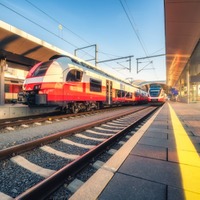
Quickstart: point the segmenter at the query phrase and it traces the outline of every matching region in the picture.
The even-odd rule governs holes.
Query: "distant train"
[[[80,60],[66,56],[62,56],[54,55],[49,61],[36,64],[29,72],[23,84],[23,93],[19,93],[19,99],[25,104],[32,106],[56,106],[67,113],[76,113],[82,110],[100,109],[105,106],[120,105],[129,104],[133,105],[137,103],[147,103],[148,99],[148,93],[135,86],[132,85],[109,74],[96,67]]]
[[[161,85],[159,84],[151,84],[148,92],[148,100],[149,104],[156,105],[163,105],[161,104],[165,103],[166,99],[166,95]]]
[[[18,93],[23,90],[22,89],[23,81],[21,80],[13,79],[5,78],[5,83],[4,87],[5,93],[5,103],[13,103],[17,102],[18,98]]]

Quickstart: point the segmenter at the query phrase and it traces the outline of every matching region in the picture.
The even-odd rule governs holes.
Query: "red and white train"
[[[154,105],[161,105],[165,103],[166,99],[166,95],[161,85],[159,84],[151,84],[148,92],[148,100],[149,104]]]
[[[17,102],[18,94],[20,91],[21,93],[23,81],[21,80],[16,79],[12,78],[14,79],[10,79],[6,77],[5,78],[5,83],[4,87],[5,93],[5,103],[13,103]]]
[[[148,99],[148,93],[135,86],[134,86],[107,73],[101,70],[97,67],[78,59],[60,55],[56,55],[46,62],[41,62],[35,65],[29,72],[23,84],[23,93],[19,93],[19,98],[24,104],[28,104],[30,106],[57,106],[66,112],[76,113],[81,110],[90,110],[94,108],[100,108],[104,106],[119,105],[126,104],[147,103]]]

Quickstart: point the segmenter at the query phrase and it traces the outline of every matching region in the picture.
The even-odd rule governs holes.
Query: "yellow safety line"
[[[200,199],[200,158],[198,153],[196,149],[188,136],[188,135],[170,104],[168,104],[170,109],[171,120],[172,122],[174,133],[176,144],[177,152],[179,163],[182,179],[182,184],[184,191],[185,199],[193,200]]]

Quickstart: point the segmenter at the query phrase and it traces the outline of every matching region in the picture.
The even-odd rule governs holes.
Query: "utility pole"
[[[95,47],[95,58],[93,59],[87,60],[85,61],[90,61],[95,60],[95,65],[96,67],[98,63],[109,62],[122,59],[127,59],[128,57],[129,64],[129,68],[127,68],[131,73],[131,58],[134,57],[133,55],[124,57],[114,58],[116,59],[111,59],[100,61],[98,61],[98,53],[97,46],[95,43],[94,45],[86,46],[87,47],[78,48],[74,50],[74,55],[77,56],[77,51],[92,47]]]
[[[97,46],[95,43],[94,45],[86,46],[87,47],[78,48],[74,50],[74,55],[77,56],[77,51],[81,50],[92,47],[95,47],[95,58],[94,59],[86,60],[89,61],[95,60],[95,67],[97,63],[97,58],[98,60],[97,55],[98,53]]]
[[[6,59],[6,57],[2,56],[0,56],[0,105],[4,105],[5,101],[4,94],[5,90],[4,89],[4,72],[7,66]]]
[[[105,60],[97,62],[98,63],[109,62],[122,59],[126,59],[129,58],[129,70],[131,73],[131,58],[135,56],[132,55],[131,56],[121,57],[118,58]]]
[[[146,57],[136,58],[137,62],[137,73],[138,73],[143,70],[144,70],[146,66],[154,62],[153,61],[149,61],[151,62],[149,63],[143,67],[143,68],[139,70],[138,65],[138,64],[142,62],[138,62],[140,61],[138,60],[151,58],[155,57],[164,56],[167,54],[159,54],[161,55],[148,56]]]

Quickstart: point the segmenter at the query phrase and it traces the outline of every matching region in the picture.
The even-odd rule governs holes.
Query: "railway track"
[[[97,113],[108,112],[116,109],[120,109],[123,107],[114,107],[110,108],[106,108],[99,110],[95,110],[88,112],[83,112],[75,114],[61,114],[60,112],[56,112],[39,115],[35,115],[31,116],[7,119],[0,120],[0,130],[6,129],[9,130],[15,130],[15,127],[22,126],[22,127],[26,127],[29,125],[36,123],[51,122],[56,120],[60,120],[64,119],[65,120],[69,118],[75,117],[79,117],[85,115],[92,115]],[[139,110],[140,109],[144,108],[147,106],[140,106]]]
[[[59,112],[55,112],[51,113],[48,113],[39,115],[35,115],[23,117],[9,118],[5,119],[1,119],[0,122],[0,130],[4,129],[8,127],[14,127],[19,126],[23,124],[31,124],[37,122],[44,122],[46,120],[50,119],[51,117],[53,118],[60,115]]]
[[[0,191],[2,196],[6,194],[17,199],[43,199],[47,197],[64,183],[68,183],[71,178],[87,165],[98,155],[99,155],[106,150],[127,133],[131,131],[143,120],[153,112],[155,111],[156,107],[148,107],[145,109],[134,111],[127,111],[122,113],[117,116],[107,118],[65,131],[63,131],[50,135],[46,137],[31,141],[4,149],[0,151],[0,157],[1,161],[0,163],[2,175],[0,177],[2,183]],[[14,175],[16,179],[13,184],[12,180],[6,180],[11,173],[13,178],[13,172],[17,172]],[[9,168],[12,172],[8,170]]]

